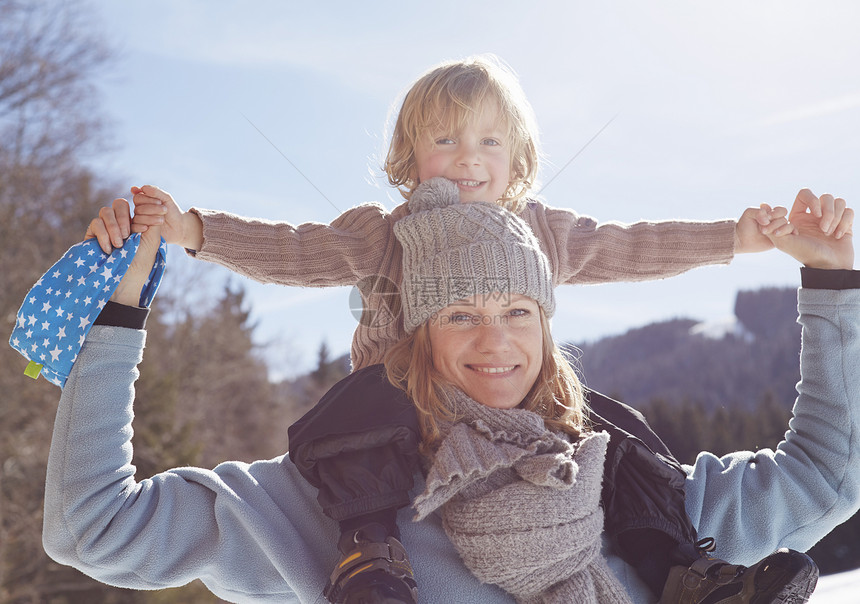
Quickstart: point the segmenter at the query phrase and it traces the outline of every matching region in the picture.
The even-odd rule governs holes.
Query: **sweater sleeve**
[[[572,210],[548,207],[532,201],[522,215],[530,224],[543,245],[553,268],[556,284],[594,284],[608,282],[630,282],[671,277],[700,266],[729,263],[734,255],[735,220],[709,222],[681,221],[643,222],[628,224],[613,222],[599,223],[591,217],[579,215]]]
[[[736,452],[720,457],[707,453],[700,454],[693,466],[688,468],[686,509],[702,537],[711,536],[716,539],[718,556],[736,563],[751,564],[781,547],[805,551],[857,511],[860,503],[860,371],[860,290],[814,289],[800,288],[799,293],[799,322],[802,326],[801,379],[789,429],[775,450],[763,449],[756,452]]]
[[[199,577],[218,596],[230,601],[297,602],[296,594],[320,593],[326,579],[321,569],[334,562],[319,558],[314,542],[335,543],[335,527],[321,526],[314,491],[288,470],[289,461],[283,458],[246,464],[228,461],[209,471],[201,468],[175,468],[136,483],[131,453],[133,384],[142,352],[145,332],[121,327],[93,326],[61,395],[48,464],[43,535],[44,550],[53,558],[108,584],[136,589],[155,589],[178,586]]]
[[[364,276],[376,274],[385,255],[393,244],[392,215],[379,204],[367,203],[347,210],[330,224],[311,222],[295,226],[289,223],[242,217],[231,213],[192,208],[203,223],[203,245],[199,251],[188,251],[195,257],[222,265],[231,270],[260,282],[294,286],[313,286],[317,287],[353,285]]]

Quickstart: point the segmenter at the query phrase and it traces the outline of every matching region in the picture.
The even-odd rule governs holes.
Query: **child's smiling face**
[[[509,136],[495,104],[486,103],[482,106],[479,113],[461,125],[439,126],[431,129],[417,141],[414,151],[418,182],[423,182],[434,177],[441,176],[453,181],[458,185],[461,202],[481,201],[494,203],[502,198],[511,180],[511,154]]]

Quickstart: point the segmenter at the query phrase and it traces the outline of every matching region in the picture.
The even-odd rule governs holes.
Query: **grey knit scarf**
[[[608,434],[588,432],[574,442],[547,429],[539,415],[521,409],[499,410],[479,404],[457,389],[450,404],[458,421],[441,423],[443,438],[431,462],[424,492],[413,502],[419,521],[441,506],[444,529],[471,572],[481,581],[498,585],[522,603],[630,603],[630,599],[600,553],[603,514],[599,501]]]

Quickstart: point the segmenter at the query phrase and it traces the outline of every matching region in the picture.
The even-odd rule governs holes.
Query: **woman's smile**
[[[434,366],[444,379],[460,389],[477,402],[496,408],[513,408],[521,403],[533,386],[541,368],[543,356],[543,335],[539,304],[525,295],[505,295],[475,296],[449,305],[430,321],[429,332]]]

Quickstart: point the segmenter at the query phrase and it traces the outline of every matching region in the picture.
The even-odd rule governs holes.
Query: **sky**
[[[730,1],[715,3],[664,0],[588,2],[438,1],[434,3],[233,1],[92,1],[97,27],[116,54],[113,63],[97,78],[104,111],[113,125],[113,151],[93,161],[100,172],[126,187],[150,183],[169,191],[184,209],[195,206],[290,222],[329,222],[353,205],[374,200],[391,209],[402,200],[385,182],[380,166],[386,149],[385,128],[391,110],[416,77],[440,61],[493,52],[513,68],[536,112],[544,155],[541,197],[549,206],[568,207],[602,221],[738,218],[745,208],[763,203],[790,206],[801,186],[860,201],[860,72],[859,5],[849,1]],[[729,266],[699,268],[679,277],[654,282],[560,287],[552,331],[560,342],[584,342],[676,316],[716,322],[731,316],[737,290],[799,284],[798,263],[777,251],[737,257]],[[291,376],[313,367],[322,341],[335,354],[347,353],[356,321],[350,306],[350,288],[304,289],[259,284],[234,276],[247,289],[256,333],[275,377]],[[167,288],[193,288],[215,296],[229,272],[221,268],[203,273],[206,285],[193,278],[203,264],[170,249]]]

